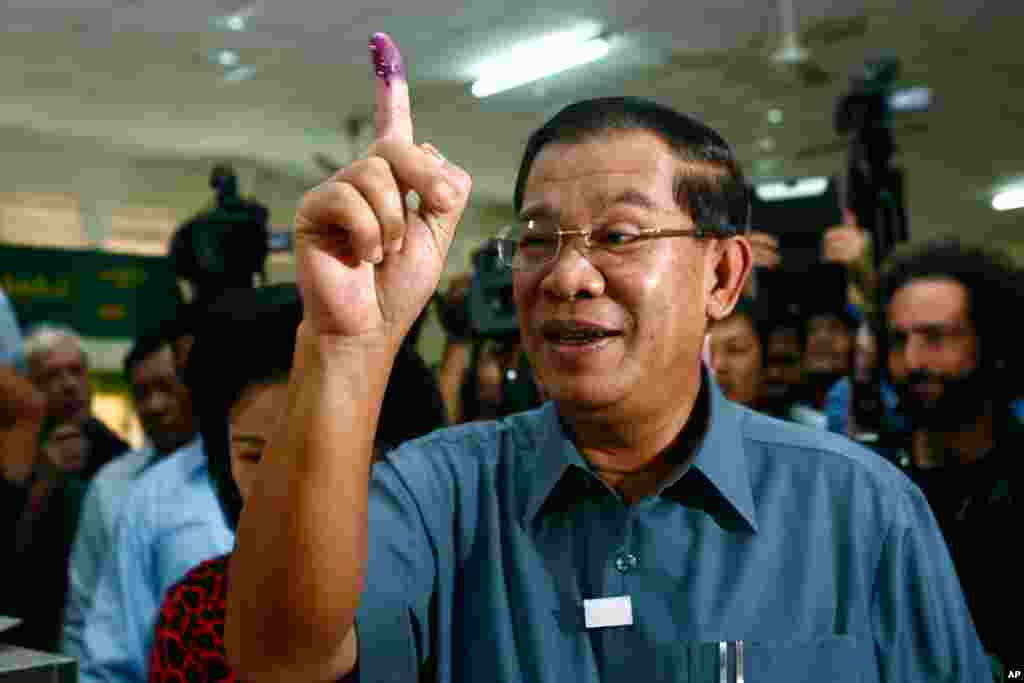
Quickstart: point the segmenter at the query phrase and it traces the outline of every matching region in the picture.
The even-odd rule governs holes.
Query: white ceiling
[[[560,106],[577,98],[614,93],[649,96],[698,116],[723,132],[755,178],[843,173],[845,152],[832,130],[835,100],[848,89],[848,77],[868,59],[888,51],[903,60],[904,82],[928,84],[936,94],[934,110],[899,120],[916,132],[896,136],[907,171],[913,235],[956,230],[977,239],[1017,242],[1024,212],[996,214],[987,201],[995,187],[1024,175],[1024,57],[1019,44],[1024,31],[1024,4],[1018,0],[795,0],[796,14],[813,58],[834,77],[829,84],[809,88],[766,58],[779,43],[778,8],[773,0],[691,0],[683,3],[628,0],[507,1],[405,0],[388,7],[366,0],[172,0],[7,0],[0,11],[0,127],[41,135],[76,136],[141,157],[248,158],[313,183],[322,173],[312,159],[318,151],[343,160],[366,143],[367,127],[355,141],[348,140],[349,121],[367,121],[374,100],[365,42],[371,31],[384,30],[395,36],[405,55],[413,89],[417,133],[473,173],[478,202],[508,202],[519,155],[528,133]],[[615,50],[605,62],[485,100],[477,100],[468,93],[467,66],[513,41],[584,21],[597,21],[615,36]],[[224,47],[237,50],[243,63],[258,69],[252,79],[228,84],[209,56]],[[248,30],[238,33],[214,30],[210,18],[237,11],[249,14]],[[766,117],[772,107],[783,111],[782,125],[772,125]],[[805,149],[832,150],[806,155]]]

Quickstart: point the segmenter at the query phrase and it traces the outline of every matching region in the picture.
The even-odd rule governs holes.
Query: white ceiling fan
[[[765,88],[779,88],[818,87],[834,81],[835,76],[819,64],[814,58],[811,50],[830,48],[842,41],[864,36],[868,28],[868,16],[864,13],[850,17],[826,19],[813,23],[801,32],[793,0],[777,0],[779,32],[769,37],[760,34],[746,46],[732,50],[692,53],[684,52],[674,54],[669,61],[669,69],[721,69],[727,79]]]

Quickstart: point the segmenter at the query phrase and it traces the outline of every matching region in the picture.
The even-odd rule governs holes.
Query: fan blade
[[[814,23],[799,34],[801,43],[809,47],[820,46],[830,46],[836,43],[866,35],[869,21],[866,13],[844,18],[823,19]]]

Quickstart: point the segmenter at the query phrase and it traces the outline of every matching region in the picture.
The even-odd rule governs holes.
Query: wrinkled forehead
[[[970,322],[970,310],[968,292],[962,284],[953,279],[941,277],[916,278],[898,289],[893,295],[887,309],[888,327],[897,329],[915,325],[940,324],[953,324]]]
[[[47,352],[38,355],[36,359],[38,366],[41,371],[60,369],[84,364],[84,355],[72,339],[63,339],[58,342]]]
[[[602,135],[574,143],[550,143],[539,152],[532,165],[524,187],[521,215],[599,215],[619,203],[650,211],[670,211],[676,209],[676,184],[683,163],[659,137],[645,131],[631,131]]]

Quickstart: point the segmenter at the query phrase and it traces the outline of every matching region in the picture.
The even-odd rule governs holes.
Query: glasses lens
[[[500,233],[497,241],[500,261],[505,265],[516,270],[527,270],[542,267],[554,259],[557,254],[559,243],[557,228],[534,221],[508,226]]]

